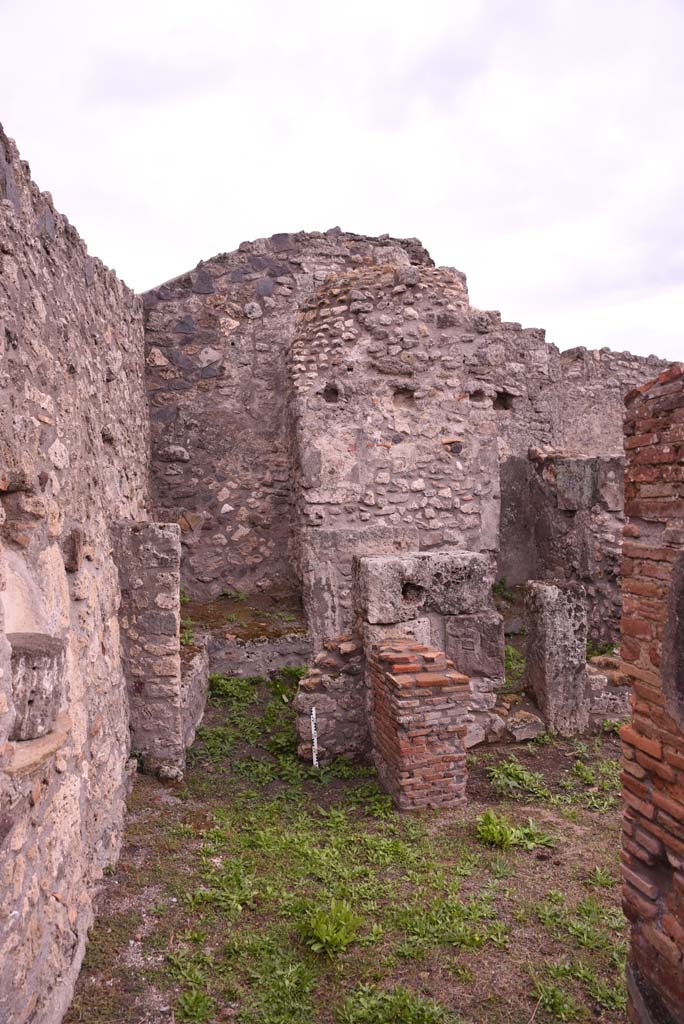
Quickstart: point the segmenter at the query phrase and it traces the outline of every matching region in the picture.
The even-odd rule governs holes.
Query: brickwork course
[[[414,810],[422,807],[449,808],[464,806],[466,799],[466,755],[463,741],[470,690],[468,677],[455,671],[453,664],[441,652],[399,637],[374,647],[370,655],[371,707],[370,719],[375,763],[380,780],[400,810]]]
[[[623,905],[632,926],[628,976],[631,1022],[642,1024],[659,1021],[682,1024],[684,1016],[684,366],[675,366],[652,382],[627,395],[625,500],[626,524],[622,568],[623,613],[622,622],[622,668],[632,685],[633,721],[622,729],[624,818],[623,851]]]

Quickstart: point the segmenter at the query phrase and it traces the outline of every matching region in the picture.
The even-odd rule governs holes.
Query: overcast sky
[[[246,240],[282,231],[340,227],[363,233],[420,237],[438,263],[465,270],[474,306],[500,309],[504,318],[546,328],[548,339],[563,348],[581,344],[684,359],[684,0],[257,0],[0,0],[0,122],[16,140],[40,187],[49,191],[95,253],[140,292]]]

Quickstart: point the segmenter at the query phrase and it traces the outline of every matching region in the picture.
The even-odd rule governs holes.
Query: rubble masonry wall
[[[69,1002],[93,915],[93,892],[105,868],[117,858],[129,775],[128,713],[118,625],[119,585],[108,527],[110,519],[147,518],[148,418],[143,379],[144,364],[141,303],[114,274],[90,256],[75,230],[31,181],[29,168],[0,129],[0,563],[2,578],[0,597],[0,1020],[21,1024],[51,1024],[60,1020]],[[24,741],[8,742],[15,713],[6,634],[35,634],[65,642],[63,677],[54,692],[54,723],[46,734]]]
[[[286,356],[298,309],[328,273],[346,267],[384,262],[432,262],[417,240],[374,239],[333,230],[326,232],[283,234],[242,244],[236,252],[221,254],[145,295],[146,359],[152,435],[152,483],[156,518],[178,522],[182,529],[184,586],[195,597],[217,596],[223,589],[296,588],[291,561],[293,531]]]

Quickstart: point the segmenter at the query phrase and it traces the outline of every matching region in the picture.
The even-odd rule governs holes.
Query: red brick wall
[[[470,696],[469,678],[454,671],[453,665],[442,652],[430,649],[412,640],[395,639],[373,646],[369,661],[371,688],[371,729],[375,762],[381,782],[401,810],[423,807],[456,807],[465,805],[466,778],[465,751],[463,744],[464,723]]]
[[[621,651],[624,671],[632,683],[633,722],[622,729],[624,818],[623,849],[623,906],[632,926],[629,962],[630,1020],[643,1024],[657,1021],[666,1024],[684,1024],[684,392],[684,366],[674,366],[651,383],[627,395],[625,509],[628,521],[624,531],[622,578],[623,607]]]

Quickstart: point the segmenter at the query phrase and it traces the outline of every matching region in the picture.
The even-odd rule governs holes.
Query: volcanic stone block
[[[45,735],[53,728],[63,695],[64,685],[65,641],[39,633],[13,633],[6,636],[11,646],[12,692],[16,715],[9,739],[17,741],[33,740]]]
[[[369,524],[362,530],[305,529],[302,534],[302,578],[303,600],[309,632],[315,649],[325,639],[335,638],[348,632],[352,625],[351,565],[353,557],[376,555],[391,558],[416,549],[419,541],[417,530],[411,527],[393,527]]]
[[[504,679],[504,633],[502,616],[494,611],[486,611],[477,614],[445,617],[446,654],[454,663],[458,671],[470,676],[484,676],[497,681]]]
[[[582,585],[571,583],[549,583],[533,582],[527,585],[525,601],[527,616],[527,662],[526,679],[545,718],[550,730],[563,736],[572,736],[584,732],[589,724],[589,686],[586,665],[587,620],[586,593]]]
[[[355,599],[357,612],[371,624],[394,623],[408,621],[432,611],[445,615],[464,615],[477,613],[490,605],[493,576],[489,560],[485,555],[465,551],[441,552],[419,553],[403,556],[375,556],[358,558],[355,563]]]

